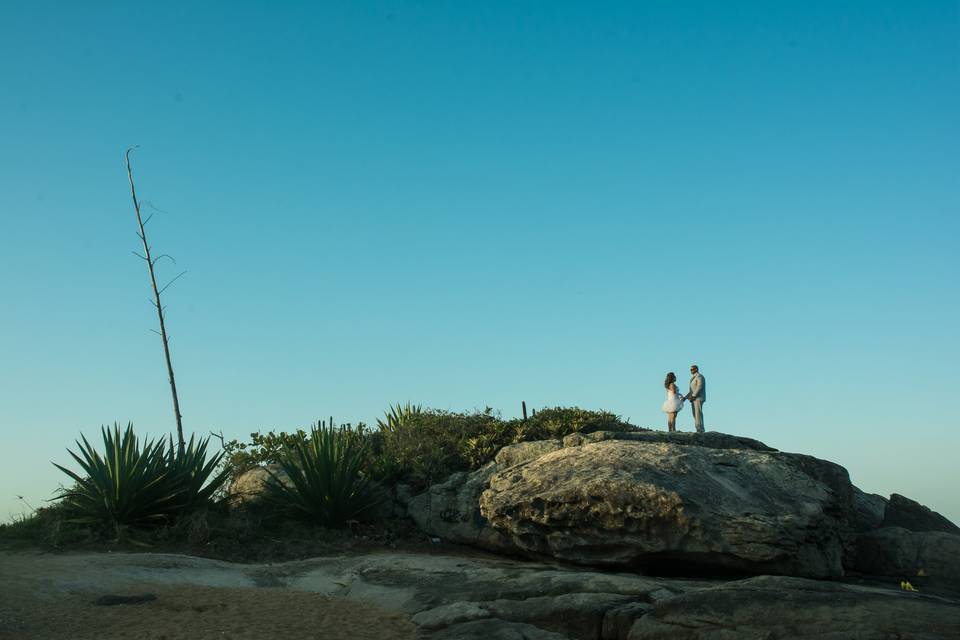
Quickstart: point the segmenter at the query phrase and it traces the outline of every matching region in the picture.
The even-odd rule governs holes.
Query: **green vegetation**
[[[601,430],[614,431],[629,431],[639,429],[609,412],[560,407],[541,410],[526,420],[502,420],[491,408],[471,413],[459,413],[436,410],[424,410],[418,406],[391,407],[384,420],[378,421],[379,431],[374,433],[370,469],[371,475],[385,482],[407,482],[420,489],[442,480],[454,472],[474,470],[491,461],[502,447],[525,441],[562,438],[573,433],[588,433]]]
[[[611,412],[559,407],[542,409],[527,419],[504,420],[490,408],[472,412],[454,412],[432,409],[408,403],[390,406],[383,418],[377,420],[377,428],[370,430],[361,422],[354,428],[347,424],[342,427],[366,443],[366,458],[361,468],[362,474],[388,487],[402,481],[421,489],[444,479],[453,472],[474,470],[491,461],[502,447],[524,441],[562,438],[573,433],[588,433],[596,431],[629,431],[638,429]],[[251,433],[249,442],[229,441],[224,444],[224,466],[234,477],[254,466],[280,463],[303,442],[309,442],[311,437],[302,430],[291,433],[283,432]]]
[[[77,443],[81,454],[67,450],[83,470],[79,474],[60,465],[55,465],[75,481],[74,487],[61,490],[62,504],[70,522],[105,527],[114,530],[123,525],[154,525],[168,520],[176,511],[176,497],[168,482],[167,458],[164,441],[146,441],[142,446],[134,433],[132,423],[121,434],[119,425],[115,424],[112,429],[102,428],[104,451],[102,457],[83,435]]]
[[[12,522],[5,524],[0,524],[0,541],[17,544],[42,544],[56,548],[68,544],[76,544],[90,541],[94,535],[88,527],[66,522],[63,505],[58,504],[50,507],[43,507],[33,510],[31,514],[17,516]]]
[[[275,433],[271,431],[263,434],[259,431],[251,433],[249,442],[243,442],[235,439],[223,443],[223,468],[229,472],[231,476],[235,476],[251,468],[269,464],[276,464],[280,462],[282,452],[307,435],[304,431],[299,429],[293,433],[282,431]]]
[[[230,476],[230,469],[222,468],[218,471],[224,452],[219,452],[208,459],[207,454],[209,439],[196,440],[192,434],[189,441],[183,448],[174,449],[173,441],[171,435],[167,459],[167,467],[171,488],[175,494],[175,501],[179,513],[190,513],[207,505],[213,496],[226,482]]]
[[[372,466],[381,481],[390,483],[409,482],[419,489],[444,479],[451,473],[472,468],[468,459],[470,454],[468,440],[498,431],[503,423],[489,408],[482,412],[460,413],[436,410],[420,410],[403,412],[400,420],[388,413],[386,422],[379,421],[380,429],[373,447]]]
[[[208,462],[206,451],[208,440],[196,441],[192,436],[188,446],[174,449],[171,437],[169,452],[162,441],[147,440],[141,445],[130,423],[122,433],[118,424],[110,428],[102,427],[103,452],[102,456],[81,434],[81,441],[77,441],[80,454],[67,450],[83,470],[80,474],[60,465],[54,465],[76,482],[71,488],[60,490],[60,503],[67,522],[100,528],[119,536],[122,527],[130,526],[149,527],[168,523],[177,517],[206,504],[210,497],[227,479],[227,473],[212,474],[223,454],[214,455]]]
[[[537,411],[527,419],[504,420],[490,408],[471,412],[450,412],[410,404],[391,406],[374,430],[362,425],[316,425],[308,431],[251,433],[249,441],[224,441],[221,452],[208,452],[209,439],[192,438],[181,447],[170,439],[139,441],[132,426],[102,428],[102,452],[81,436],[77,452],[68,451],[81,468],[78,472],[56,464],[74,483],[61,491],[53,505],[0,527],[0,541],[39,541],[53,546],[132,542],[158,547],[188,548],[194,553],[243,559],[274,559],[316,552],[325,545],[343,545],[354,533],[368,541],[378,540],[393,544],[401,538],[420,535],[409,522],[385,517],[393,511],[390,497],[399,483],[409,484],[415,493],[444,480],[453,472],[474,470],[492,461],[501,447],[525,441],[562,438],[573,433],[638,430],[610,412],[558,407]],[[248,470],[266,465],[269,478],[259,501],[239,504],[226,487]]]
[[[267,485],[267,499],[284,512],[326,526],[338,526],[354,520],[377,505],[379,499],[369,476],[361,472],[367,458],[368,444],[362,431],[354,431],[346,427],[323,426],[315,425],[308,438],[302,433],[279,452],[279,464],[286,478],[271,474],[272,482]]]

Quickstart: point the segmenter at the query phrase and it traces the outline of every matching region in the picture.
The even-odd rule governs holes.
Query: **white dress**
[[[682,409],[684,400],[678,393],[668,388],[666,391],[666,399],[662,406],[662,410],[666,413],[674,413],[678,412]]]

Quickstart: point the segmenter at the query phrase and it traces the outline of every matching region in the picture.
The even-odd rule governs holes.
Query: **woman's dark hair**
[[[669,388],[671,384],[675,382],[677,378],[673,372],[669,372],[666,377],[664,384],[665,388]]]

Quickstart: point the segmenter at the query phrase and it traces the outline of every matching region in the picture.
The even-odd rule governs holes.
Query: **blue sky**
[[[122,159],[126,147],[139,144],[134,167],[141,198],[161,210],[148,227],[155,250],[178,259],[162,263],[161,280],[189,270],[167,293],[169,330],[186,429],[241,437],[256,429],[294,429],[323,416],[371,422],[391,403],[409,400],[449,410],[494,407],[510,417],[527,405],[607,408],[643,426],[662,426],[663,375],[698,361],[709,383],[706,426],[836,461],[868,492],[906,494],[960,522],[959,420],[952,406],[958,385],[960,145],[960,23],[956,2],[508,3],[87,3],[0,3],[0,436],[0,519],[20,512],[19,494],[38,505],[62,479],[53,467],[80,433],[95,436],[101,424],[132,421],[146,434],[165,434],[174,423],[144,265],[131,254],[138,243]]]

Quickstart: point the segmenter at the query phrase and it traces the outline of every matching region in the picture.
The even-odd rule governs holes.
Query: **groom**
[[[702,406],[706,399],[705,392],[705,380],[702,374],[699,373],[699,369],[697,365],[691,365],[690,369],[691,375],[691,379],[689,385],[689,391],[685,399],[690,401],[694,419],[694,425],[697,433],[704,433]]]

